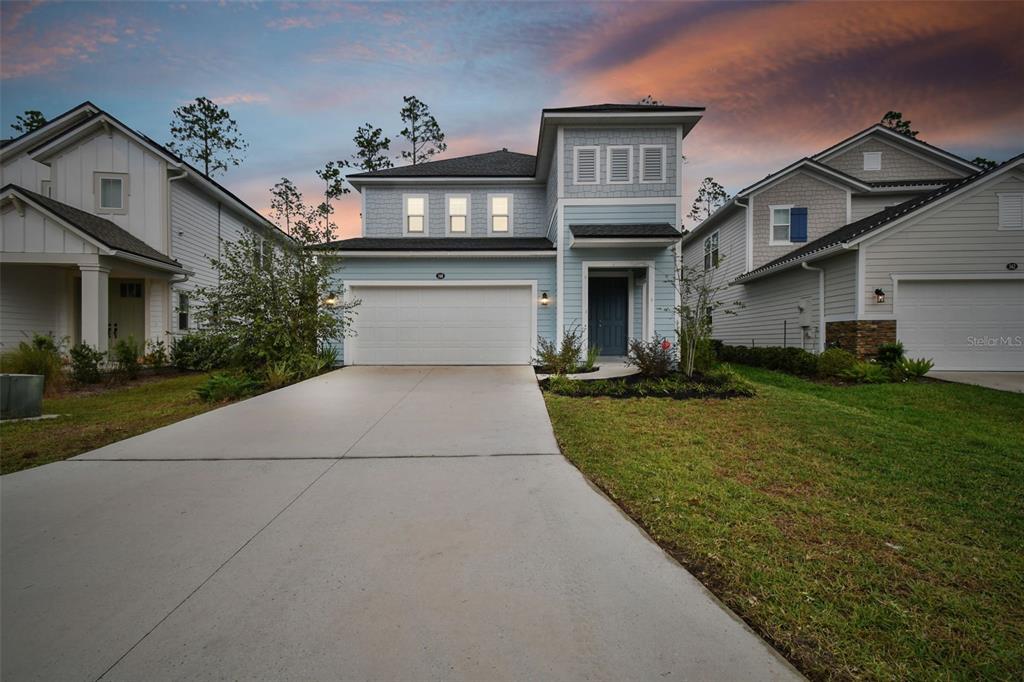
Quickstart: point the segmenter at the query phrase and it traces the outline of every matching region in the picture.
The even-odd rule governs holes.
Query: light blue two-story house
[[[319,253],[338,258],[337,281],[349,299],[359,299],[352,335],[343,340],[345,364],[530,364],[540,337],[557,340],[573,329],[605,356],[623,356],[631,338],[675,337],[677,295],[671,280],[680,256],[682,176],[681,169],[682,142],[704,113],[702,107],[607,104],[542,110],[536,155],[499,151],[350,175],[347,179],[362,197],[363,235],[322,245]]]

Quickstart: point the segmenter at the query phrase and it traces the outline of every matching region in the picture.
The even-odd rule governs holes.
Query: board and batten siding
[[[940,276],[964,273],[1007,275],[1007,262],[1024,263],[1024,230],[998,230],[998,193],[1024,192],[1024,173],[1008,173],[982,184],[963,195],[926,210],[919,216],[880,234],[862,245],[866,249],[864,290],[859,293],[864,297],[864,312],[867,319],[892,315],[894,295],[888,296],[884,304],[876,303],[873,292],[877,287],[892,294],[893,283],[892,274],[928,273]]]
[[[509,236],[522,237],[544,237],[548,229],[550,214],[546,207],[546,190],[543,184],[515,185],[449,185],[441,187],[410,183],[405,185],[373,186],[364,187],[366,237],[401,237],[416,238],[422,236],[433,237],[488,237],[501,238],[505,235],[492,235],[489,231],[489,215],[488,194],[512,194],[512,228]],[[424,195],[428,196],[427,215],[427,229],[423,234],[405,235],[403,195]],[[470,224],[468,233],[448,234],[446,222],[446,195],[470,195]]]
[[[538,335],[550,340],[554,338],[555,308],[559,301],[556,289],[555,258],[521,258],[509,257],[503,259],[485,258],[355,258],[336,261],[333,277],[338,290],[361,281],[391,281],[414,282],[420,281],[434,285],[438,281],[436,273],[445,273],[444,282],[450,284],[462,281],[492,281],[509,280],[536,281],[538,298],[544,291],[548,293],[551,303],[547,306],[537,305],[537,325]],[[343,341],[336,345],[340,359],[343,355]],[[347,290],[345,296],[350,300],[359,296]],[[359,307],[354,308],[354,314],[358,317]]]
[[[854,177],[869,181],[917,180],[964,177],[968,173],[958,167],[927,159],[902,148],[876,134],[872,134],[848,148],[830,156],[821,159],[822,163]],[[863,152],[881,152],[881,170],[864,170]]]
[[[0,351],[15,349],[21,341],[30,342],[34,334],[51,334],[57,339],[72,335],[72,270],[66,268],[36,265],[6,264],[0,267],[0,289],[4,293],[0,299]]]
[[[564,145],[561,167],[564,173],[563,191],[566,198],[643,198],[656,197],[671,198],[678,195],[676,180],[680,153],[676,147],[676,127],[645,127],[632,128],[614,127],[563,127]],[[640,145],[662,145],[666,147],[664,183],[640,183]],[[578,146],[599,146],[598,163],[599,182],[595,184],[574,184],[574,149]],[[608,184],[607,179],[608,146],[628,146],[632,148],[632,182],[627,184]]]
[[[3,212],[0,218],[0,251],[7,253],[73,254],[98,254],[98,249],[91,243],[86,241],[31,206],[26,206],[22,214],[12,208]]]
[[[881,195],[853,195],[851,205],[851,222],[856,221],[879,212],[886,208],[900,204],[918,195],[919,194],[885,194]]]
[[[42,181],[50,179],[50,167],[46,165],[33,160],[24,153],[5,162],[0,170],[0,187],[13,184],[35,192],[42,193]]]
[[[51,160],[52,195],[54,199],[90,213],[99,214],[163,253],[168,251],[166,219],[167,166],[164,160],[116,130],[109,133],[97,133],[66,149]],[[122,173],[128,175],[127,198],[127,213],[98,213],[94,189],[96,172]]]

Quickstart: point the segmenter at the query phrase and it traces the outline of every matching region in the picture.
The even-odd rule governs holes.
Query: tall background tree
[[[880,122],[884,126],[896,132],[915,139],[919,131],[911,129],[911,121],[903,118],[903,113],[895,111],[888,111],[882,118]]]
[[[639,100],[638,104],[647,105],[661,105],[662,102],[653,98],[653,95],[649,94]]]
[[[302,194],[291,180],[282,176],[280,183],[276,183],[270,190],[272,195],[271,208],[275,222],[288,234],[292,234],[292,225],[303,213],[304,207]]]
[[[699,223],[706,219],[729,198],[723,186],[710,177],[705,177],[699,186],[697,195],[687,217]]]
[[[238,166],[248,145],[239,133],[236,122],[227,110],[206,97],[199,97],[194,101],[173,110],[170,130],[173,140],[168,145],[175,153],[200,165],[207,176],[226,171],[229,165]]]
[[[324,200],[316,209],[321,217],[325,232],[329,235],[333,235],[334,225],[330,219],[334,209],[331,202],[350,192],[349,188],[346,186],[342,171],[348,164],[342,160],[337,161],[329,161],[321,168],[315,171],[316,175],[325,183]]]
[[[385,136],[381,128],[373,126],[370,122],[357,128],[356,134],[353,139],[357,149],[352,156],[352,165],[363,171],[370,172],[392,167],[392,162],[389,156],[391,139]]]
[[[42,127],[48,122],[45,116],[39,110],[26,110],[23,114],[17,115],[14,123],[11,124],[11,128],[21,134],[29,133]]]
[[[974,165],[986,170],[996,167],[999,164],[995,161],[991,160],[984,157],[977,156],[970,162]]]
[[[446,150],[445,134],[441,129],[436,119],[431,113],[428,106],[415,96],[406,96],[402,98],[405,103],[400,112],[401,119],[406,126],[399,133],[410,144],[410,149],[401,151],[401,157],[410,161],[413,165],[428,160],[433,156]]]

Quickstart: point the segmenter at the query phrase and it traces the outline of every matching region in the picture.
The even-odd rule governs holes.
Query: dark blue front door
[[[627,279],[622,277],[612,277],[606,278],[596,277],[588,280],[588,311],[589,343],[590,347],[599,347],[601,355],[612,356],[621,356],[626,354],[628,301],[627,296]]]

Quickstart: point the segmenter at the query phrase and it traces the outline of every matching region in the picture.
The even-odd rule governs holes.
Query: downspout
[[[179,164],[173,164],[173,168],[179,175],[168,176],[167,211],[168,242],[167,255],[173,259],[173,244],[174,232],[172,218],[171,183],[188,177],[188,171]],[[169,331],[172,327],[173,315],[173,286],[188,281],[189,277],[187,272],[182,275],[183,279],[178,280],[176,275],[167,281],[167,295],[165,309],[165,329]]]
[[[819,333],[818,346],[819,352],[823,352],[825,348],[825,272],[823,268],[815,267],[808,265],[807,262],[802,262],[801,267],[806,270],[811,271],[815,271],[819,273]]]

